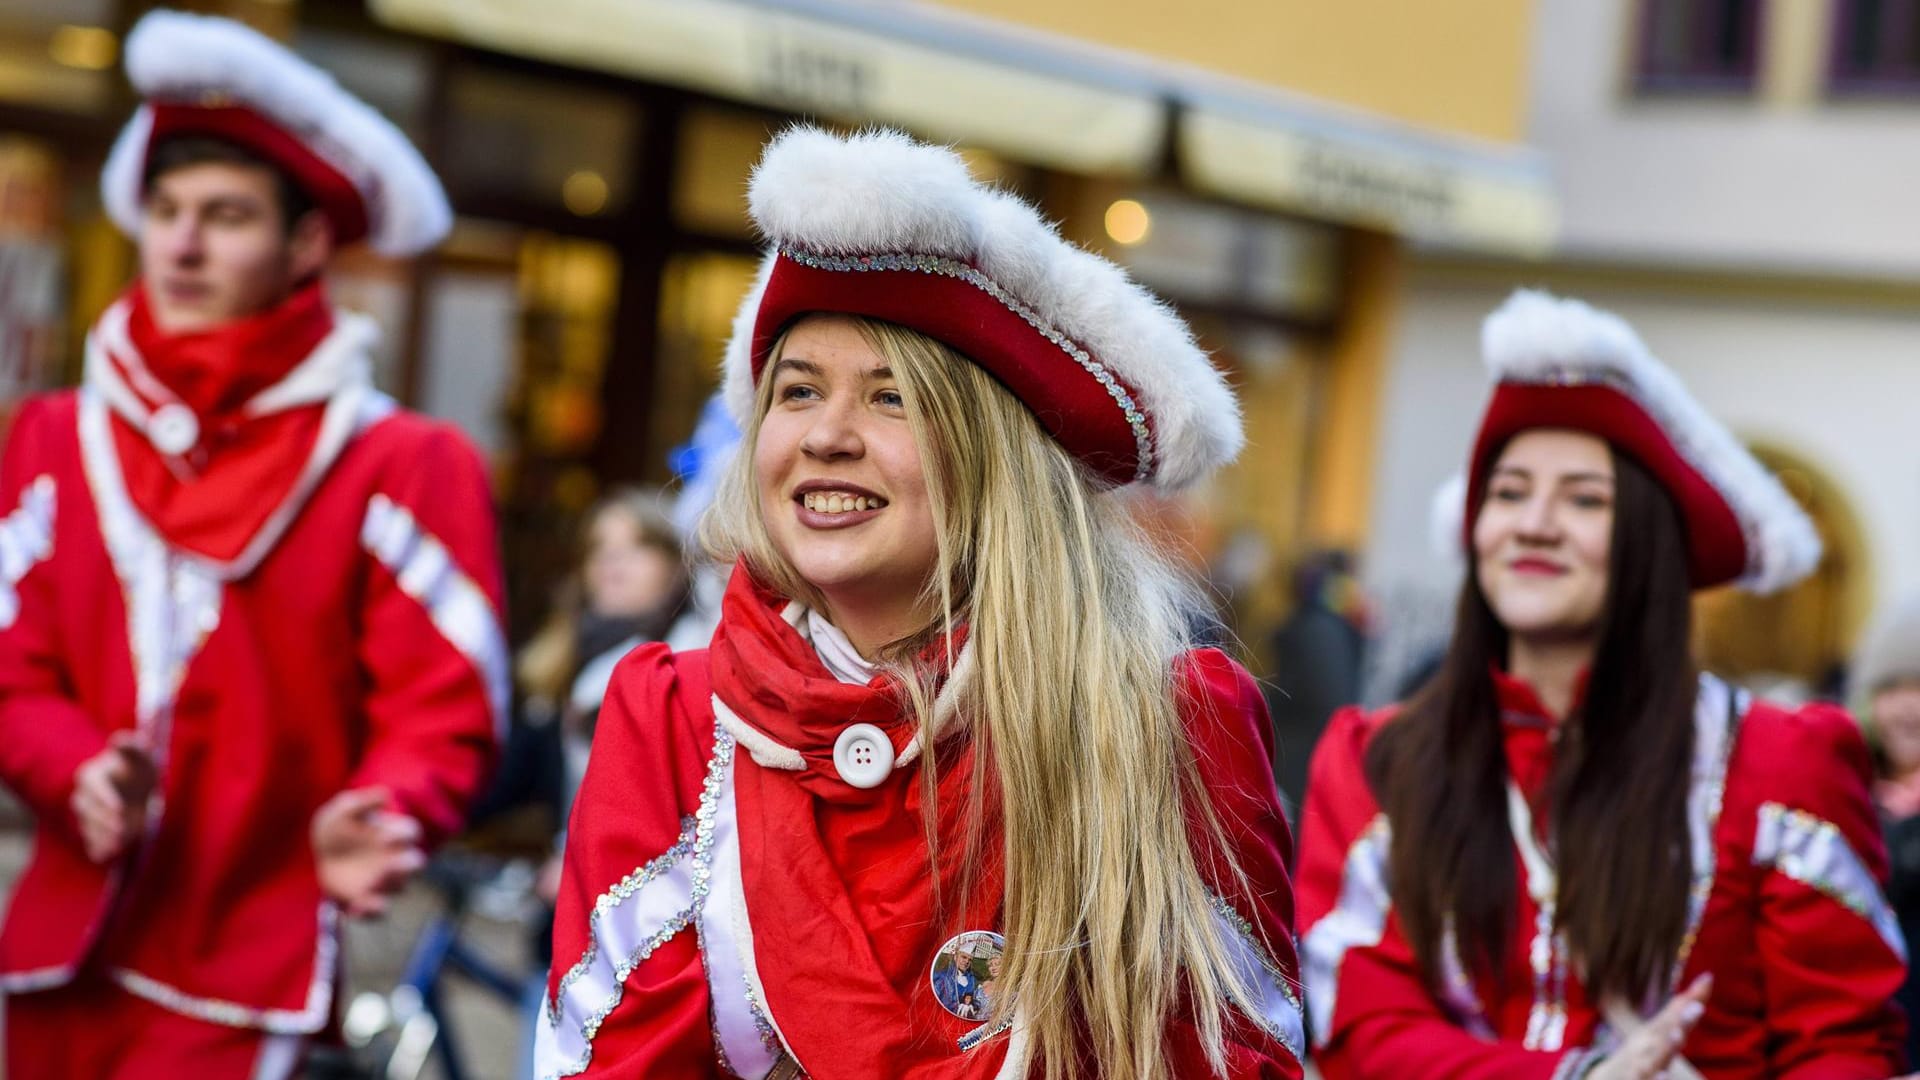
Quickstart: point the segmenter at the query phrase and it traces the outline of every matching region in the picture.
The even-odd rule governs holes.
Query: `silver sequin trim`
[[[1715,837],[1723,802],[1726,778],[1741,715],[1747,706],[1747,696],[1709,675],[1701,674],[1701,692],[1696,705],[1696,751],[1688,803],[1688,811],[1693,870],[1688,903],[1688,920],[1670,977],[1669,992],[1677,992],[1705,915],[1706,906],[1714,886],[1718,860]]]
[[[127,992],[178,1014],[221,1026],[260,1030],[279,1035],[304,1035],[319,1031],[329,1018],[332,995],[332,980],[338,956],[338,917],[336,908],[331,902],[321,904],[318,913],[318,940],[306,1002],[301,1010],[260,1008],[230,1001],[191,994],[146,975],[122,967],[108,970],[109,978]]]
[[[1440,955],[1441,999],[1454,1021],[1466,1031],[1482,1039],[1493,1039],[1495,1035],[1473,982],[1460,956],[1453,916],[1449,911],[1444,917],[1439,949]]]
[[[19,607],[17,586],[32,568],[52,555],[56,488],[53,476],[44,474],[35,478],[21,493],[19,506],[0,522],[0,629],[10,627],[17,618]]]
[[[544,1075],[549,1079],[582,1074],[592,1061],[594,1040],[601,1025],[623,999],[626,978],[658,948],[694,922],[703,907],[711,879],[711,861],[718,796],[733,759],[734,741],[716,722],[714,749],[703,784],[689,839],[685,826],[673,849],[633,872],[597,899],[589,921],[589,940],[585,956],[563,978],[557,994],[547,1005],[549,1027],[558,1026],[558,1003],[573,983],[583,976],[597,955],[598,928],[602,913],[610,911],[632,894],[682,860],[689,861],[692,880],[689,903],[613,968],[614,981],[610,997],[580,1025],[585,1047],[580,1058]]]
[[[1135,439],[1137,463],[1135,483],[1152,476],[1155,456],[1152,435],[1145,412],[1124,384],[1103,364],[1046,319],[983,272],[965,262],[941,256],[915,253],[893,253],[857,256],[834,256],[783,246],[780,255],[808,268],[841,272],[919,272],[958,279],[976,287],[1020,317],[1097,380],[1121,410]]]
[[[680,860],[691,852],[694,832],[693,818],[683,818],[682,830],[674,845],[660,856],[631,872],[599,897],[589,915],[589,930],[586,948],[581,959],[563,975],[554,994],[546,1003],[546,1018],[549,1025],[558,1025],[558,1001],[566,996],[575,983],[587,973],[599,954],[599,925],[606,913],[670,869]]]
[[[1830,898],[1869,923],[1894,953],[1904,961],[1908,955],[1905,940],[1898,922],[1874,876],[1850,846],[1838,827],[1807,812],[1769,801],[1760,806],[1753,853],[1754,865],[1772,868]]]
[[[750,977],[743,973],[742,979],[744,992],[750,1008],[753,1021],[764,1048],[777,1056],[785,1054],[785,1048],[771,1022],[761,1002]]]
[[[1237,937],[1243,953],[1250,954],[1270,982],[1270,989],[1278,991],[1283,1003],[1277,1008],[1269,1001],[1264,1009],[1250,1017],[1278,1041],[1298,1060],[1303,1060],[1304,1011],[1293,981],[1272,959],[1252,923],[1221,896],[1209,894],[1209,899],[1216,915]],[[1248,990],[1263,998],[1262,987],[1249,985]]]

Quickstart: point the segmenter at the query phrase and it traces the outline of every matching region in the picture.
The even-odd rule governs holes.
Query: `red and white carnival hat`
[[[1476,438],[1465,485],[1456,480],[1436,500],[1436,516],[1452,516],[1455,525],[1442,527],[1470,549],[1474,512],[1484,497],[1482,478],[1491,459],[1515,434],[1534,428],[1566,428],[1592,433],[1638,461],[1665,487],[1681,511],[1687,532],[1690,576],[1696,589],[1733,582],[1755,593],[1774,592],[1812,573],[1823,549],[1813,523],[1775,478],[1725,427],[1698,405],[1675,374],[1657,360],[1623,319],[1578,301],[1522,289],[1486,319],[1482,332],[1482,354],[1496,384]]]
[[[1148,484],[1167,491],[1189,485],[1234,458],[1244,442],[1237,400],[1181,318],[1112,263],[1068,243],[1031,207],[1013,195],[975,183],[959,155],[886,129],[845,136],[798,126],[774,138],[753,174],[749,196],[750,215],[770,244],[755,284],[739,308],[725,362],[725,389],[730,410],[743,422],[751,411],[755,384],[779,335],[804,313],[826,312],[857,315],[903,325],[941,341],[986,369],[1023,401],[1047,431],[1097,477],[1110,485]]]
[[[142,18],[127,37],[125,63],[130,82],[144,101],[119,136],[102,173],[103,199],[116,224],[132,236],[139,228],[144,173],[150,149],[159,140],[176,135],[205,135],[239,144],[286,171],[326,215],[340,247],[365,238],[376,251],[397,258],[417,254],[437,244],[450,228],[452,213],[439,180],[407,137],[375,110],[343,89],[332,77],[264,35],[229,19],[160,9]]]

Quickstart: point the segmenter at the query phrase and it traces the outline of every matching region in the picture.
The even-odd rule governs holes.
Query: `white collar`
[[[372,385],[372,350],[379,340],[379,329],[370,317],[333,309],[334,327],[307,356],[277,382],[260,390],[241,407],[246,416],[260,416],[330,399]],[[150,441],[155,441],[154,418],[164,411],[192,412],[146,368],[143,357],[132,343],[128,328],[132,301],[122,298],[104,312],[87,338],[83,381],[99,393],[112,410]],[[187,447],[155,445],[163,455],[181,453],[197,441],[197,422]],[[117,357],[128,366],[125,379],[109,357]]]
[[[863,658],[845,633],[831,623],[815,609],[807,608],[804,619],[795,623],[795,629],[810,643],[828,671],[840,682],[855,685],[867,685],[879,672],[879,666]]]

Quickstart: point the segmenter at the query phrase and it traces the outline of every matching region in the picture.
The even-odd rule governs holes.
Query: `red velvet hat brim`
[[[303,141],[250,108],[232,104],[209,106],[155,101],[152,106],[153,125],[146,152],[166,138],[187,135],[211,136],[240,146],[284,171],[330,221],[335,246],[348,245],[368,235],[369,215],[362,194],[348,177],[312,151]]]
[[[754,321],[752,371],[756,384],[778,337],[802,315],[825,312],[861,316],[898,324],[941,341],[990,373],[1024,403],[1045,430],[1097,477],[1116,486],[1134,481],[1140,471],[1139,444],[1126,409],[1105,382],[1011,308],[965,278],[912,270],[833,270],[804,265],[782,252],[776,261]]]
[[[1598,384],[1564,385],[1503,382],[1496,387],[1474,446],[1465,514],[1465,550],[1472,551],[1472,530],[1485,494],[1486,475],[1494,458],[1511,438],[1527,430],[1548,428],[1577,430],[1596,436],[1645,467],[1670,495],[1680,512],[1687,535],[1690,580],[1697,589],[1723,584],[1740,577],[1748,570],[1748,542],[1732,505],[1707,478],[1685,459],[1661,425],[1633,398],[1610,386]]]

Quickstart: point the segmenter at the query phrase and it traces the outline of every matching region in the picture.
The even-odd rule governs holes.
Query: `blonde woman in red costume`
[[[974,184],[958,156],[884,131],[847,138],[795,129],[771,144],[751,183],[750,209],[771,247],[738,319],[725,374],[744,449],[706,524],[709,544],[738,564],[709,650],[638,649],[615,674],[571,828],[540,1074],[622,1077],[1299,1077],[1302,1028],[1294,988],[1287,833],[1268,764],[1266,716],[1254,682],[1226,656],[1188,643],[1194,588],[1131,523],[1129,491],[1180,489],[1232,458],[1243,441],[1236,402],[1183,323],[1110,264],[1065,243],[1019,199]]]
[[[1302,947],[1316,1052],[1328,1080],[1525,1077],[1880,1080],[1899,1070],[1903,1022],[1889,1000],[1904,978],[1905,942],[1880,890],[1887,866],[1868,790],[1868,757],[1856,724],[1838,707],[1779,708],[1696,670],[1689,653],[1690,592],[1730,581],[1761,592],[1785,587],[1815,568],[1821,551],[1811,523],[1759,463],[1694,401],[1622,320],[1574,301],[1520,292],[1487,320],[1482,344],[1496,384],[1471,457],[1463,538],[1470,553],[1451,648],[1436,679],[1402,707],[1338,716],[1316,752],[1304,815],[1300,879]]]

